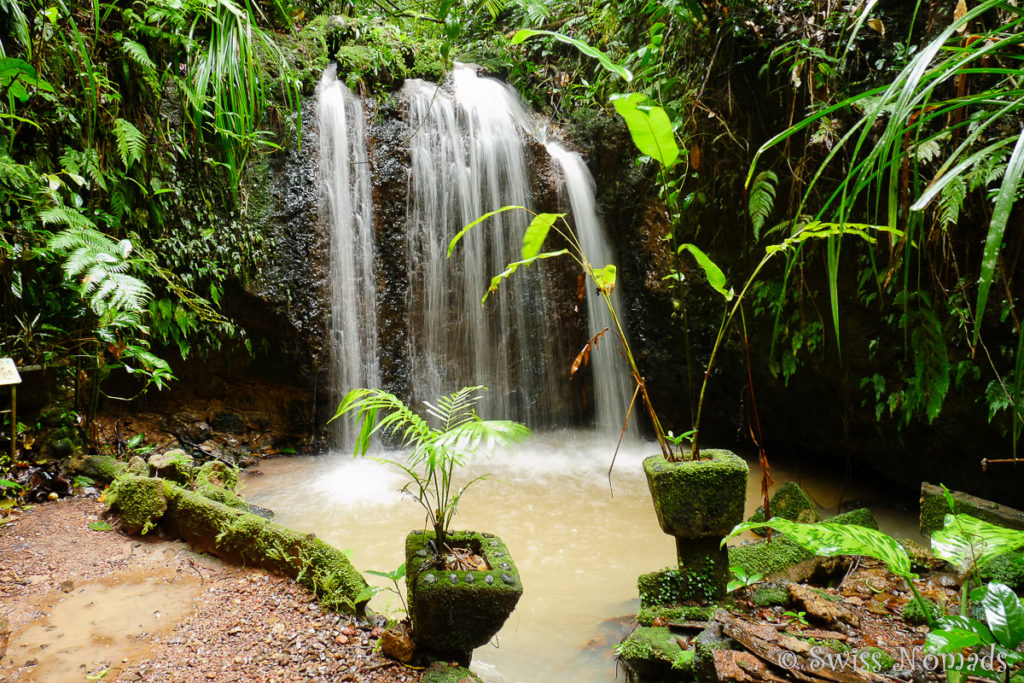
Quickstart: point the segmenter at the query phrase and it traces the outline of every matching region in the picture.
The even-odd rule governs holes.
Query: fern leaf
[[[132,164],[141,161],[145,150],[146,140],[144,134],[131,123],[123,119],[117,118],[114,123],[114,130],[117,140],[119,154],[126,169],[130,169]]]
[[[67,226],[71,228],[94,228],[94,223],[87,217],[82,214],[78,211],[64,206],[57,206],[41,211],[39,215],[44,225],[59,224]]]
[[[963,179],[958,177],[944,186],[940,194],[938,207],[940,223],[944,229],[958,224],[960,212],[967,195],[967,186]]]
[[[950,385],[950,367],[949,355],[941,324],[931,309],[921,309],[920,324],[915,325],[911,337],[914,354],[915,375],[913,383],[917,393],[916,400],[917,408],[922,409],[931,423],[940,413]]]
[[[123,43],[122,48],[126,55],[138,66],[144,80],[151,89],[155,92],[159,90],[159,80],[157,74],[157,67],[150,57],[145,47],[139,43],[131,40],[127,40]]]
[[[754,180],[748,200],[748,210],[753,226],[755,240],[760,239],[760,233],[774,206],[778,176],[770,171],[762,171]]]

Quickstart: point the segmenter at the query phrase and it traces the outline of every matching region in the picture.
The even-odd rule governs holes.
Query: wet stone
[[[453,584],[457,584],[458,582],[458,575],[455,573],[451,573],[448,578],[449,578],[449,581]]]
[[[504,562],[500,565],[502,569],[510,570],[509,569],[511,568],[509,563],[508,562]]]
[[[429,585],[435,583],[437,579],[436,575],[432,574],[427,574],[424,578],[424,582]]]
[[[475,577],[473,573],[467,573],[465,577],[465,583],[470,584],[474,583],[475,579]]]
[[[415,535],[421,535],[424,533],[423,530],[413,530],[411,533]]]
[[[424,548],[422,548],[416,552],[416,555],[422,557],[426,557],[428,554],[427,550]]]
[[[498,551],[493,554],[493,557],[497,558],[501,558],[505,556],[505,552]]]
[[[501,576],[502,581],[507,584],[510,585],[514,584],[514,578],[510,574],[503,572]]]
[[[484,582],[490,585],[494,583],[494,577],[491,573],[484,577]]]
[[[495,547],[499,545],[499,541],[495,539],[494,540],[490,540],[489,543],[490,546]]]

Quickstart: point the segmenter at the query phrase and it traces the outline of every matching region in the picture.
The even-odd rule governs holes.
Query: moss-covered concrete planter
[[[457,661],[464,666],[469,666],[472,650],[485,644],[498,632],[516,606],[523,590],[518,572],[505,544],[494,535],[465,531],[449,532],[448,545],[469,547],[485,559],[490,569],[485,571],[441,570],[424,567],[432,555],[427,543],[433,539],[433,532],[413,531],[406,539],[406,576],[409,606],[414,638],[418,649],[428,658]]]
[[[706,449],[701,452],[705,459],[688,461],[668,462],[661,454],[645,458],[643,465],[659,523],[665,533],[676,537],[693,539],[726,536],[743,518],[749,469],[746,462],[730,451],[717,449]]]
[[[746,462],[730,451],[707,449],[702,452],[705,459],[670,463],[661,455],[648,457],[643,464],[656,513],[662,530],[676,539],[678,568],[658,573],[657,600],[649,598],[647,604],[669,604],[677,601],[696,600],[716,600],[725,596],[729,576],[727,551],[720,546],[721,541],[743,517],[749,471]],[[641,596],[645,593],[644,576],[640,579]]]

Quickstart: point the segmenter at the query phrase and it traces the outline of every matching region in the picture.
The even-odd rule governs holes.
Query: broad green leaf
[[[462,228],[451,241],[448,246],[447,255],[450,258],[457,243],[469,230],[489,218],[503,212],[516,209],[524,209],[526,208],[518,205],[509,205],[484,214]]]
[[[936,620],[934,627],[937,630],[947,631],[968,632],[975,634],[980,644],[987,645],[992,644],[996,642],[991,632],[985,624],[975,619],[969,617],[956,615],[958,616],[943,616]]]
[[[824,522],[813,524],[803,524],[779,518],[775,518],[762,522],[749,522],[738,524],[722,542],[746,530],[767,526],[784,534],[791,540],[810,552],[823,556],[848,555],[859,555],[871,557],[885,562],[893,573],[905,578],[913,577],[909,557],[902,546],[889,536],[877,530],[865,527]]]
[[[709,285],[721,294],[727,302],[732,300],[734,292],[732,288],[726,289],[726,277],[720,268],[701,250],[693,244],[687,243],[679,247],[678,252],[687,251],[692,254],[706,274]]]
[[[539,253],[545,239],[556,220],[565,216],[565,214],[542,213],[535,216],[528,227],[524,236],[522,244],[522,259],[528,259],[534,257]]]
[[[925,643],[927,651],[931,653],[954,653],[959,652],[964,648],[979,645],[982,641],[978,634],[974,631],[956,628],[941,630],[936,630],[929,633]]]
[[[944,527],[934,532],[931,537],[933,554],[938,558],[951,563],[962,571],[983,567],[996,556],[1024,547],[1024,531],[1013,530],[995,525],[965,514],[952,515],[947,513],[944,522]]]
[[[625,121],[630,131],[633,141],[640,152],[657,160],[668,169],[678,160],[679,152],[671,122],[665,110],[659,106],[643,104],[647,99],[646,95],[638,93],[612,95],[611,100],[612,104]]]
[[[501,282],[515,273],[520,266],[528,266],[538,260],[551,258],[563,255],[569,253],[567,249],[563,249],[555,252],[547,252],[538,254],[530,258],[514,262],[507,265],[504,271],[493,277],[489,288],[483,297],[481,303],[485,303],[489,295],[497,290]]]
[[[612,61],[606,54],[582,41],[553,31],[534,29],[520,29],[513,37],[511,41],[512,45],[520,44],[527,39],[540,35],[550,36],[559,41],[574,47],[584,54],[596,59],[607,70],[617,75],[627,82],[631,82],[633,77],[628,69]]]
[[[980,274],[978,281],[978,293],[975,311],[975,326],[972,344],[976,345],[979,339],[981,327],[989,293],[1000,253],[1004,234],[1011,211],[1016,201],[1017,193],[1024,170],[1024,130],[1018,139],[1007,166],[997,196],[983,254]]]
[[[1024,608],[1014,592],[1005,585],[997,583],[991,583],[988,587],[982,602],[989,628],[999,643],[1010,649],[1016,649],[1024,639]]]
[[[611,295],[616,285],[616,266],[611,263],[602,268],[593,270],[593,277],[599,289],[606,295]]]

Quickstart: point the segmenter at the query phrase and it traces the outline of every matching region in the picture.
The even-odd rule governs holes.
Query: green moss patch
[[[772,582],[759,585],[752,590],[750,597],[752,603],[759,607],[780,606],[786,606],[790,603],[791,599],[789,592],[785,584]]]
[[[729,451],[708,449],[702,452],[709,459],[671,463],[659,454],[645,459],[643,465],[660,525],[665,533],[682,538],[724,537],[737,524],[742,521],[749,470],[745,461]]]
[[[465,667],[453,665],[447,662],[434,662],[424,673],[421,683],[483,683],[483,680],[474,673]]]
[[[697,606],[693,605],[673,606],[656,605],[648,607],[641,607],[637,617],[637,622],[642,626],[652,626],[657,619],[673,622],[693,621],[697,622],[709,620],[713,615],[715,606]]]
[[[145,534],[157,524],[166,512],[168,504],[165,494],[164,480],[125,473],[115,479],[106,493],[106,501],[110,507],[120,513],[125,532]]]
[[[814,558],[813,554],[805,550],[781,534],[775,533],[771,542],[763,541],[729,548],[729,566],[742,568],[748,575],[759,574],[767,579],[797,564]],[[824,520],[830,523],[851,524],[877,529],[877,523],[872,513],[866,508],[861,508]]]
[[[771,498],[770,505],[772,516],[802,523],[815,523],[821,520],[814,504],[800,486],[795,482],[787,482],[781,486]],[[748,521],[761,522],[765,519],[764,507],[759,507]],[[754,530],[762,535],[761,530]]]
[[[684,649],[679,645],[679,636],[666,627],[645,627],[641,626],[633,631],[617,648],[617,656],[633,673],[636,678],[641,680],[677,677],[694,672],[694,649]]]

